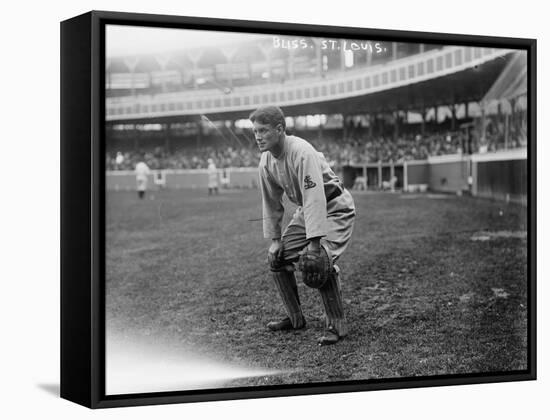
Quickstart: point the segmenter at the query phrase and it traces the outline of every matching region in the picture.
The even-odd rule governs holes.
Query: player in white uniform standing
[[[140,199],[144,198],[147,189],[148,179],[148,175],[150,174],[150,170],[147,164],[143,161],[139,161],[136,165],[135,169],[137,189],[138,195]]]
[[[215,164],[213,159],[211,158],[207,159],[208,165],[208,189],[209,195],[212,195],[212,193],[218,194],[219,193],[218,188],[218,171]]]
[[[263,208],[263,236],[272,240],[268,253],[268,260],[288,317],[268,323],[268,328],[273,331],[305,328],[305,320],[301,307],[294,272],[294,263],[298,261],[298,267],[302,271],[304,283],[309,286],[318,289],[322,298],[326,315],[325,333],[319,340],[319,345],[334,344],[348,334],[340,288],[339,269],[334,263],[345,250],[351,238],[355,214],[353,198],[329,166],[323,155],[315,150],[312,145],[299,137],[286,135],[284,114],[279,107],[267,106],[258,109],[250,115],[256,140],[262,154],[259,166],[260,184]],[[298,207],[289,225],[283,230],[281,225],[284,212],[282,201],[283,193]]]

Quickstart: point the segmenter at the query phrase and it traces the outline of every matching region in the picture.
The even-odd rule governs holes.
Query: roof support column
[[[322,140],[323,138],[323,124],[321,122],[320,116],[319,114],[319,119],[318,132],[318,136],[319,140]]]
[[[425,134],[426,119],[426,115],[427,111],[425,107],[422,107],[421,112],[421,135],[424,136]]]
[[[348,135],[347,124],[347,119],[348,115],[343,113],[342,112],[342,117],[343,135],[343,139],[346,140]]]
[[[371,114],[367,114],[368,116],[369,125],[369,129],[368,134],[369,132],[369,137],[372,138],[373,136],[373,131],[374,127],[375,119],[372,113]]]
[[[451,130],[454,131],[456,127],[456,106],[457,105],[453,104],[450,106],[451,114]]]
[[[501,128],[504,128],[504,121],[505,119],[502,110],[502,102],[500,101],[498,102],[497,111],[497,115],[496,119],[497,123],[497,134],[498,132],[497,143],[500,139],[499,136],[501,132]]]
[[[504,132],[504,137],[505,145],[505,149],[508,149],[509,137],[509,126],[510,116],[509,114],[505,114],[504,119],[505,117]]]
[[[486,117],[485,104],[484,102],[480,102],[481,114],[481,122],[480,143],[484,145],[486,144]]]
[[[167,122],[165,130],[165,145],[164,143],[165,152],[171,154],[172,152],[172,148],[171,139],[172,133],[171,124]]]
[[[394,133],[393,138],[396,142],[399,136],[399,125],[400,115],[400,111],[396,111],[393,113],[394,117]]]
[[[196,123],[197,127],[196,146],[199,147],[202,143],[203,136],[202,121],[200,118]]]
[[[381,189],[382,189],[382,162],[380,159],[378,162],[378,188]]]
[[[135,135],[133,136],[134,138],[134,152],[137,153],[139,152],[140,144],[140,138],[143,134],[143,130],[138,130],[138,129],[137,125],[134,125],[134,129]]]

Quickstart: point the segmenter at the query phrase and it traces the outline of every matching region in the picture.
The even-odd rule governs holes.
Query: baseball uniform
[[[291,265],[299,259],[299,252],[307,246],[311,238],[321,238],[320,242],[334,262],[339,258],[348,245],[351,238],[355,216],[355,209],[352,196],[343,186],[340,180],[333,172],[322,154],[317,152],[307,141],[295,136],[285,136],[282,146],[282,152],[276,157],[269,151],[262,153],[259,168],[260,186],[262,198],[264,238],[281,239],[283,249],[281,261],[272,268],[274,279],[292,327],[296,329],[305,327],[305,320],[302,313],[296,282]],[[323,301],[326,317],[326,328],[337,338],[328,341],[333,343],[347,334],[347,329],[341,295],[338,266],[334,265],[334,271],[329,277],[329,281],[318,289]],[[290,201],[298,206],[289,224],[283,231],[281,226],[284,212],[282,200],[285,193]],[[271,329],[278,329],[289,324],[283,321],[278,323],[271,323]],[[320,344],[327,343],[322,336]]]
[[[218,171],[214,162],[213,159],[208,159],[208,185],[209,193],[210,195],[213,191],[217,193],[218,191]]]
[[[143,197],[147,188],[148,180],[148,175],[150,174],[150,170],[148,166],[145,162],[141,161],[136,164],[135,170],[137,189],[140,198],[144,198]]]
[[[329,166],[323,155],[315,150],[307,141],[295,136],[285,136],[282,153],[278,159],[268,152],[262,154],[259,167],[263,207],[263,230],[265,238],[282,238],[285,261],[292,262],[298,260],[298,252],[308,244],[310,238],[323,237],[321,241],[329,248],[334,262],[343,253],[350,241],[355,217],[355,209],[353,199],[348,190],[344,189],[342,183]],[[281,224],[284,212],[282,201],[283,192],[298,207],[290,223],[283,232]]]

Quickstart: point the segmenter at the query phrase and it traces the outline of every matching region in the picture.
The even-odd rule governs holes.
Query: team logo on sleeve
[[[304,187],[305,189],[309,189],[315,187],[316,185],[316,183],[311,180],[311,176],[310,175],[306,175],[306,176],[304,179]]]

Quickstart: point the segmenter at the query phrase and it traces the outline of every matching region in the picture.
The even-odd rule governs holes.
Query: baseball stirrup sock
[[[347,335],[347,327],[345,317],[339,282],[339,276],[336,272],[329,276],[327,281],[319,290],[320,294],[322,298],[326,315],[326,327],[330,329],[334,329],[341,338]]]
[[[293,272],[283,271],[273,271],[273,278],[280,294],[287,314],[294,328],[298,328],[302,327],[304,321],[299,299],[297,285],[295,276]]]

